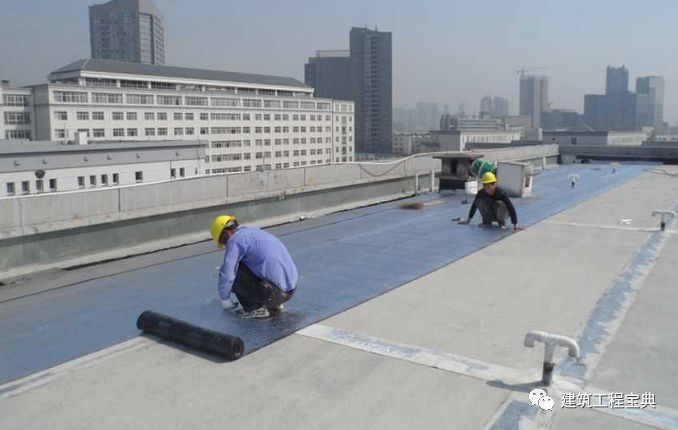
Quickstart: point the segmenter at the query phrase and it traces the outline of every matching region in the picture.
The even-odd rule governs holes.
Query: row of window
[[[69,103],[89,103],[91,93],[91,103],[108,104],[123,104],[123,99],[126,104],[171,106],[226,107],[234,107],[257,108],[318,110],[327,111],[331,110],[331,103],[321,102],[257,99],[196,96],[165,95],[112,93],[98,92],[63,91],[53,91],[54,102]],[[351,107],[349,106],[341,111],[351,111]]]
[[[172,129],[173,136],[192,136],[198,133],[199,135],[252,134],[252,129],[249,127],[204,127],[199,128],[187,127],[176,127]],[[140,136],[140,129],[136,128],[113,128],[111,137],[133,137]],[[326,137],[319,136],[307,138],[292,138],[294,144],[319,143],[323,143],[323,138],[325,143],[331,143],[331,137]],[[165,127],[155,128],[151,127],[143,128],[143,136],[169,136],[169,129]],[[106,129],[102,128],[87,129],[83,128],[76,131],[86,133],[88,137],[97,138],[106,138]],[[54,129],[55,139],[64,139],[68,138],[66,129]],[[275,139],[276,144],[288,144],[291,139]],[[256,140],[256,142],[269,142],[265,145],[270,145],[271,139]],[[255,134],[262,133],[262,131],[255,129]],[[353,136],[348,136],[349,141],[353,140]],[[340,141],[340,137],[336,137],[336,142]],[[263,132],[270,134],[270,130]],[[6,134],[11,133],[8,130]],[[288,129],[283,132],[287,133]]]
[[[16,183],[14,182],[7,182],[6,185],[6,194],[9,196],[13,196],[17,194]],[[30,194],[30,181],[20,181],[21,189],[21,194],[25,195]],[[35,189],[38,194],[44,192],[44,187],[45,185],[44,180],[35,180]],[[49,179],[48,183],[50,192],[57,191],[57,179]]]
[[[119,85],[117,80],[110,79],[90,78],[86,78],[85,83],[89,86],[108,88],[125,88],[148,89],[176,90],[193,91],[208,91],[232,94],[241,94],[269,96],[292,97],[310,97],[309,93],[305,92],[297,92],[286,90],[278,90],[258,88],[249,88],[226,86],[220,86],[188,84],[181,84],[162,82],[126,80],[119,80]],[[77,80],[64,80],[65,83],[77,83]],[[211,97],[214,99],[220,97]]]
[[[317,159],[319,160],[301,161],[277,163],[275,165],[267,164],[252,166],[240,166],[224,168],[218,168],[210,170],[206,170],[206,174],[233,173],[257,171],[286,169],[292,167],[301,167],[309,165],[313,165],[330,164],[331,159],[322,160],[323,159]],[[338,158],[336,162],[340,162]]]
[[[4,112],[4,123],[8,125],[25,125],[31,123],[30,113],[26,112]]]
[[[30,140],[31,138],[31,132],[27,130],[6,130],[5,133],[5,139],[26,139]]]
[[[288,158],[291,156],[297,157],[311,155],[311,156],[324,154],[322,149],[312,149],[308,150],[302,149],[304,150],[294,150],[292,151],[288,150],[271,152],[273,151],[257,152],[256,151],[254,159],[272,158],[273,155],[276,158]],[[252,153],[237,153],[235,154],[214,155],[206,157],[206,162],[222,162],[231,161],[250,160]],[[325,154],[331,154],[331,148],[325,148]],[[336,148],[337,152],[339,152],[339,148]],[[344,154],[346,154],[345,149],[344,147]]]
[[[28,95],[3,94],[3,104],[6,106],[29,106],[30,104]]]
[[[198,118],[202,121],[222,121],[241,120],[250,121],[252,116],[248,113],[204,113],[195,114],[191,112],[174,112],[172,116],[175,121],[192,121]],[[307,116],[304,114],[294,114],[290,116],[289,114],[254,114],[254,121],[270,121],[272,117],[276,121],[288,121],[291,117],[293,121],[306,121]],[[101,121],[105,120],[105,112],[93,112],[81,111],[76,111],[76,120],[87,121],[92,120],[97,121]],[[111,119],[115,121],[122,120],[135,121],[141,118],[140,112],[111,112]],[[164,121],[168,120],[169,116],[168,112],[143,112],[143,119],[147,121]],[[68,121],[68,111],[55,111],[54,116],[56,121]],[[26,115],[30,124],[30,117],[28,113],[12,112],[12,118],[22,118],[21,115]],[[323,115],[308,115],[309,121],[322,121]],[[325,121],[331,121],[331,115],[325,115]],[[342,123],[346,123],[346,117],[342,117]],[[353,117],[349,117],[347,121],[352,122]],[[336,116],[336,122],[340,120],[340,116]],[[9,123],[7,119],[4,122]]]
[[[93,188],[99,186],[119,185],[119,173],[107,174],[81,176],[77,176],[77,183],[79,188],[83,189],[87,187]],[[173,179],[186,177],[185,167],[178,168],[170,168],[170,178]],[[16,182],[8,182],[6,185],[6,195],[13,196],[17,195]],[[30,181],[20,181],[21,195],[26,195],[30,194]],[[35,181],[35,193],[41,193],[45,191],[45,181],[41,179]],[[53,192],[58,191],[58,182],[56,178],[48,179],[49,192]],[[135,183],[143,183],[143,171],[135,171]]]

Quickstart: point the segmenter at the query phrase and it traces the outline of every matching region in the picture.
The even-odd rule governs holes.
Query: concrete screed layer
[[[272,344],[231,363],[217,362],[194,352],[139,337],[0,386],[0,427],[9,429],[132,428],[402,428],[622,428],[678,428],[678,397],[672,391],[678,376],[675,325],[678,294],[674,289],[678,241],[672,229],[659,234],[649,211],[674,207],[678,202],[678,178],[649,172],[619,187],[584,202],[409,283]],[[634,283],[606,308],[611,314],[606,332],[595,339],[590,368],[583,380],[557,373],[548,392],[555,400],[555,411],[543,411],[528,403],[528,394],[540,377],[543,348],[526,349],[521,341],[528,330],[544,330],[587,341],[581,337],[613,294],[629,280]],[[569,390],[656,394],[656,406],[636,411],[561,408],[561,394]]]

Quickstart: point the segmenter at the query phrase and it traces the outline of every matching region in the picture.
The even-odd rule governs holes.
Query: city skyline
[[[155,0],[165,19],[167,65],[172,65],[288,76],[303,81],[304,65],[309,55],[319,49],[345,46],[345,33],[354,25],[393,33],[393,106],[412,106],[421,101],[447,102],[454,106],[463,103],[469,112],[477,111],[479,99],[489,93],[508,98],[513,114],[517,114],[519,77],[516,71],[523,67],[545,67],[538,73],[549,77],[552,107],[583,111],[583,95],[602,93],[605,87],[605,66],[624,64],[630,71],[629,82],[643,76],[662,76],[665,81],[664,119],[673,125],[678,117],[678,100],[671,95],[678,93],[678,75],[672,57],[661,52],[670,52],[674,29],[669,25],[668,10],[678,7],[669,2],[664,8],[650,8],[648,18],[638,22],[632,4],[604,1],[591,4],[580,1],[563,5],[527,1],[514,6],[496,1],[490,7],[454,2],[429,2],[421,7],[400,1],[385,9],[385,2],[375,1],[365,5],[351,1],[337,5],[298,1],[289,6],[257,0],[236,6],[195,2],[190,4]],[[89,55],[88,7],[97,2],[76,0],[66,4],[36,0],[31,2],[9,2],[1,19],[0,32],[6,40],[20,40],[2,47],[3,58],[9,58],[2,72],[2,78],[11,80],[13,85],[30,85],[45,82],[45,71]],[[316,20],[303,20],[295,17],[295,11],[304,10],[304,15],[324,18]],[[257,11],[259,23],[251,27],[247,18]],[[411,28],[411,20],[428,22],[421,28]],[[470,32],[479,28],[486,33],[480,40]],[[197,25],[186,25],[183,21],[187,15]],[[234,25],[224,25],[226,15]]]

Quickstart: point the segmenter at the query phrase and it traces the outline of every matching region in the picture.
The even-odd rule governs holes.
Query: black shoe
[[[278,304],[278,305],[267,307],[268,310],[271,315],[272,316],[277,315],[283,312],[284,310],[284,305],[282,304]]]

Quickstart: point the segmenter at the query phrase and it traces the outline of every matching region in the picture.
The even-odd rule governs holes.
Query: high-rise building
[[[601,131],[608,130],[608,100],[606,95],[592,94],[588,94],[584,96],[584,123],[593,129]]]
[[[420,102],[416,104],[417,116],[417,130],[433,130],[438,128],[439,121],[440,117],[440,111],[438,103],[428,102]]]
[[[636,83],[636,91],[638,99],[637,110],[637,127],[648,126],[660,126],[663,122],[664,83],[664,79],[659,76],[647,76],[637,78]]]
[[[353,27],[350,32],[350,51],[318,51],[315,57],[309,58],[309,62],[305,65],[305,82],[314,88],[317,95],[353,101],[355,108],[355,147],[357,152],[382,154],[391,153],[393,149],[392,138],[393,111],[392,106],[392,33]],[[411,128],[400,114],[398,127],[402,129],[420,129],[423,124],[417,124]],[[427,115],[435,118],[432,123],[434,128],[439,114],[436,110],[435,115]],[[416,122],[422,122],[419,117]],[[432,122],[426,119],[425,123]]]
[[[91,57],[95,59],[108,59],[161,65],[165,63],[164,48],[164,32],[163,19],[159,11],[151,0],[113,0],[104,4],[89,6]]]
[[[392,33],[353,27],[350,32],[351,78],[356,123],[355,140],[356,152],[369,153],[391,153],[392,147]]]
[[[494,109],[494,105],[492,97],[488,96],[486,96],[481,99],[480,104],[480,111],[479,113],[481,117],[486,116],[493,116]]]
[[[617,67],[611,66],[607,66],[606,77],[606,94],[621,93],[628,92],[628,82],[629,78],[628,71],[625,66]]]
[[[504,98],[495,96],[493,99],[493,103],[494,109],[493,117],[497,118],[501,118],[505,117],[509,115],[509,101]]]
[[[579,123],[580,116],[576,111],[563,109],[553,109],[548,111],[542,112],[542,128],[545,130],[551,130],[566,129],[574,127]]]
[[[530,115],[532,118],[532,128],[539,128],[541,121],[541,112],[548,110],[548,78],[545,76],[522,75],[520,79],[520,115]]]
[[[326,50],[324,51],[317,51],[315,57],[310,57],[305,67],[305,83],[315,89],[315,96],[344,100],[352,100],[351,81],[351,59],[349,50]]]
[[[501,97],[494,97],[486,96],[481,99],[480,104],[480,116],[488,116],[494,118],[502,118],[508,116],[509,107],[508,100]]]

